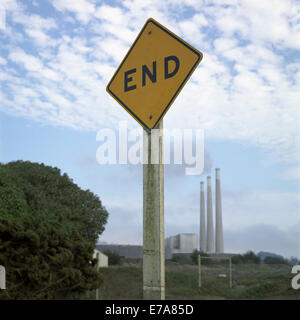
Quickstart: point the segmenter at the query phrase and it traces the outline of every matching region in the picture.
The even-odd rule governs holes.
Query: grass
[[[196,299],[300,299],[300,290],[295,290],[291,288],[291,280],[293,276],[291,273],[291,266],[285,265],[233,265],[232,273],[233,277],[233,287],[229,288],[229,278],[218,278],[216,275],[228,270],[222,266],[202,266],[202,287],[198,289],[198,274],[196,265],[181,265],[167,261],[165,277],[166,299],[178,299],[182,300],[187,299],[191,300]],[[124,266],[112,266],[100,269],[103,276],[104,281],[100,289],[100,298],[104,300],[142,299],[142,268],[141,263],[131,264],[127,264]]]
[[[112,266],[108,268],[104,268],[100,269],[103,275],[104,281],[100,289],[100,298],[105,300],[107,299],[111,300],[128,299],[142,299],[142,268],[139,266]]]

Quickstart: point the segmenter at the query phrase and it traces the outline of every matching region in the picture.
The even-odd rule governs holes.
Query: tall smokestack
[[[212,199],[211,182],[211,178],[209,175],[207,178],[207,252],[209,253],[213,253],[214,251],[214,237],[213,222],[213,218]]]
[[[224,253],[223,231],[222,218],[222,213],[221,196],[221,192],[220,173],[220,169],[216,167],[216,253]]]
[[[205,202],[204,187],[204,183],[202,180],[200,183],[200,245],[199,247],[201,252],[206,252],[206,233],[205,214]]]

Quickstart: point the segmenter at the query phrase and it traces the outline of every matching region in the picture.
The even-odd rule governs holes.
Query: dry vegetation
[[[198,277],[196,265],[181,264],[167,261],[166,266],[166,299],[230,299],[300,299],[300,290],[294,290],[291,286],[291,280],[293,276],[291,273],[291,266],[287,265],[233,265],[232,273],[233,279],[233,287],[229,288],[229,278],[218,278],[217,275],[221,273],[225,275],[229,268],[221,265],[205,266],[202,267],[202,287],[198,289]],[[127,263],[125,265],[117,266],[112,266],[100,269],[104,279],[101,290],[100,298],[105,300],[132,299],[142,299],[142,268],[141,263]],[[94,297],[91,294],[89,298]]]

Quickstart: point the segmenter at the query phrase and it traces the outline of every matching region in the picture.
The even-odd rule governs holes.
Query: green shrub
[[[232,256],[232,263],[235,264],[251,264],[251,263],[255,264],[259,264],[260,263],[260,259],[253,251],[249,251],[244,254],[240,254]]]
[[[94,267],[96,262],[93,256],[96,240],[103,231],[108,217],[108,213],[97,196],[88,190],[82,190],[66,174],[62,175],[60,169],[36,163],[18,161],[0,165],[0,264],[6,267],[6,274],[7,290],[0,290],[0,299],[32,299],[56,299],[93,290],[99,287],[103,281],[101,275]]]
[[[288,264],[288,261],[280,257],[267,257],[264,259],[264,263],[267,264]]]
[[[105,253],[104,254],[108,256],[108,261],[109,265],[120,265],[121,263],[121,258],[122,258],[118,253],[108,250],[103,252]]]
[[[200,253],[200,257],[205,258],[205,257],[209,257],[209,254],[202,252],[197,251],[199,250],[194,250],[192,254],[191,255],[191,259],[193,263],[194,264],[198,264],[198,257]],[[212,259],[202,259],[201,261],[201,265],[208,265],[212,264]]]
[[[171,260],[171,261],[181,264],[192,264],[193,262],[192,260],[187,257],[183,255],[174,255]]]
[[[260,264],[260,258],[256,255],[255,254],[253,251],[248,251],[247,253],[243,255],[244,261],[244,263],[249,263]]]
[[[198,258],[199,252],[198,250],[194,250],[192,254],[191,255],[191,259],[193,264],[198,264]]]

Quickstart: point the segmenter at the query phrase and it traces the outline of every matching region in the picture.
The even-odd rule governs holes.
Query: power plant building
[[[216,169],[215,200],[215,227],[214,229],[212,185],[210,176],[207,177],[207,193],[206,197],[207,203],[205,203],[205,188],[203,180],[200,184],[200,229],[199,244],[197,234],[191,233],[183,233],[172,236],[165,239],[165,259],[170,259],[174,256],[178,255],[182,255],[190,258],[191,253],[199,248],[200,251],[206,253],[216,256],[224,256],[229,254],[224,254],[223,226],[222,217],[222,204],[221,193],[220,170],[219,168]],[[104,253],[108,251],[116,253],[125,258],[136,259],[143,259],[143,246],[139,245],[102,244],[96,245],[96,249]]]
[[[113,252],[121,256],[121,257],[133,259],[142,259],[143,255],[143,246],[139,245],[131,245],[111,244],[98,244],[97,246],[96,244],[96,249],[104,253],[108,251],[109,252]]]
[[[170,259],[175,255],[186,255],[188,258],[192,252],[198,248],[197,244],[198,240],[197,234],[189,233],[183,233],[173,236],[169,237],[165,239],[165,257],[166,259]]]

